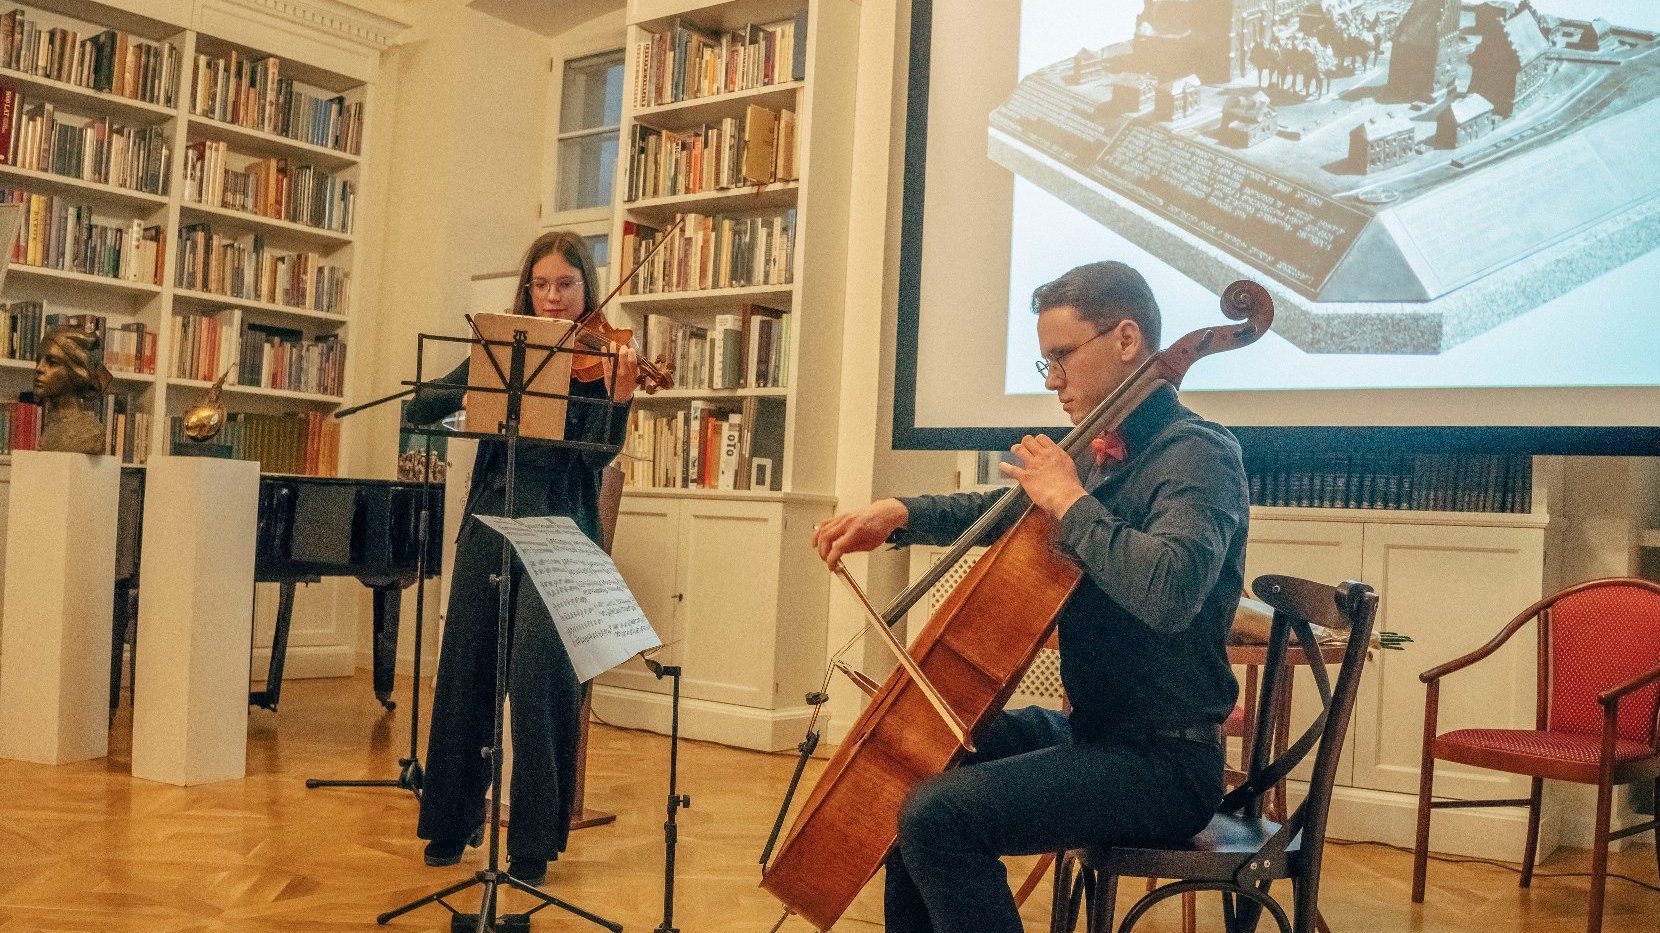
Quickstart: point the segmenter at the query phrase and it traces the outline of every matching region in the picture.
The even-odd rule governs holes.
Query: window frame
[[[573,63],[608,55],[621,56],[618,66],[625,69],[621,94],[627,95],[626,50],[625,36],[620,32],[596,35],[582,42],[555,49],[550,62],[549,126],[551,131],[539,201],[539,224],[542,229],[575,229],[585,235],[609,234],[613,213],[618,170],[621,165],[621,143],[622,107],[618,106],[618,124],[560,131],[566,74]],[[571,210],[558,210],[556,205],[560,148],[568,140],[598,136],[606,133],[615,134],[618,146],[618,156],[612,180],[612,197],[602,205]]]

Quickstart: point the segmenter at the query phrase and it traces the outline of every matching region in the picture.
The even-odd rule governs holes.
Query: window
[[[622,49],[566,61],[562,86],[557,155],[558,177],[555,183],[554,208],[559,212],[608,207],[612,198],[619,144],[619,130],[623,83],[624,57]]]
[[[583,237],[589,248],[596,266],[603,268],[610,264],[609,251],[609,237],[606,233]]]

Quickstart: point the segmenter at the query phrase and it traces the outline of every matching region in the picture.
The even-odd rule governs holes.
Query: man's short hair
[[[1080,317],[1095,326],[1098,332],[1104,332],[1126,319],[1133,320],[1141,330],[1147,353],[1157,352],[1161,345],[1161,315],[1154,296],[1142,275],[1130,266],[1116,261],[1101,261],[1075,267],[1058,278],[1035,289],[1032,296],[1032,312],[1037,315],[1053,307],[1070,306],[1076,309]]]

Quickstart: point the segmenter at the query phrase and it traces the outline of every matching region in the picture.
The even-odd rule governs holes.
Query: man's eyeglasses
[[[1110,331],[1098,331],[1094,336],[1065,352],[1053,360],[1041,358],[1035,362],[1035,368],[1046,381],[1052,367],[1063,382],[1066,377],[1063,361],[1096,339],[1110,332]]]
[[[554,280],[534,279],[525,286],[533,295],[545,295],[551,291],[568,292],[581,289],[584,284],[582,278],[571,277]]]

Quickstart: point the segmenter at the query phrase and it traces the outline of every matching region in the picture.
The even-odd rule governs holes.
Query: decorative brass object
[[[196,442],[206,442],[215,437],[223,428],[226,418],[226,410],[220,400],[224,384],[231,369],[227,368],[208,390],[201,403],[187,410],[183,415],[182,430],[187,438]]]

